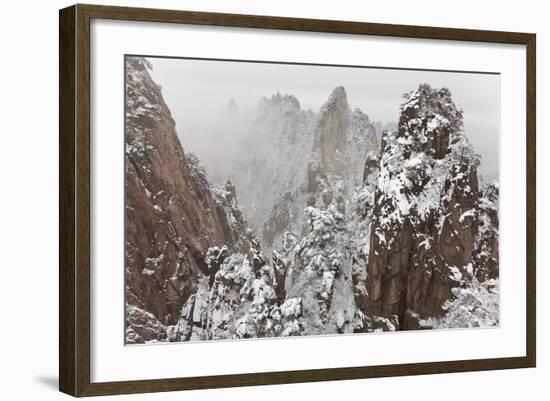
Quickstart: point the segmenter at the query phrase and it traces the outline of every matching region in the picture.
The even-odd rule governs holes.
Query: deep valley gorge
[[[226,175],[214,178],[178,136],[176,123],[159,87],[151,78],[149,60],[138,57],[126,58],[125,205],[125,344],[359,333],[452,328],[490,327],[499,325],[499,182],[484,179],[478,172],[481,160],[465,133],[462,109],[456,105],[449,90],[421,83],[405,96],[394,123],[382,130],[364,111],[349,104],[345,87],[337,85],[319,110],[302,109],[299,99],[290,94],[268,94],[244,119],[248,127],[235,156],[224,158]],[[245,113],[230,101],[231,116]],[[221,122],[221,130],[232,122]]]

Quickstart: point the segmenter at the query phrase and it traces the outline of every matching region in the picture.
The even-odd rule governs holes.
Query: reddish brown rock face
[[[366,314],[388,318],[397,317],[401,330],[418,328],[419,319],[444,315],[442,307],[452,296],[451,288],[461,285],[463,277],[474,275],[486,279],[498,276],[498,219],[495,207],[484,207],[485,199],[479,192],[477,170],[478,159],[464,136],[461,110],[454,105],[447,90],[433,90],[427,86],[421,86],[402,107],[398,130],[386,136],[380,160],[380,171],[376,188],[367,275],[368,302]],[[479,223],[486,225],[480,231]]]
[[[337,87],[333,92],[330,97],[321,110],[314,134],[315,141],[314,146],[320,155],[320,163],[321,167],[326,173],[331,174],[342,175],[345,164],[344,155],[347,137],[347,132],[350,124],[351,116],[351,111],[348,104],[346,92],[343,87]]]
[[[333,201],[333,186],[330,181],[333,176],[339,177],[343,176],[346,165],[345,154],[351,117],[351,111],[348,104],[345,89],[341,87],[336,87],[320,111],[313,135],[314,137],[311,159],[308,166],[308,184],[307,189],[309,196],[308,205],[329,206]]]
[[[498,277],[498,184],[479,185],[477,171],[479,159],[463,133],[462,111],[454,104],[448,90],[421,85],[402,106],[397,130],[384,132],[380,154],[373,125],[365,113],[349,108],[344,87],[336,88],[318,114],[301,110],[295,97],[277,94],[261,102],[258,120],[250,120],[253,127],[263,127],[250,143],[271,139],[263,152],[249,156],[233,178],[222,185],[211,185],[197,158],[182,149],[173,119],[157,85],[150,79],[148,62],[141,58],[128,58],[126,75],[125,228],[126,342],[185,341],[419,329],[423,327],[478,327],[498,324],[498,280],[489,280]],[[240,191],[250,210],[243,209],[261,232],[264,250],[247,225],[236,201]],[[461,307],[476,302],[477,310]]]
[[[193,155],[185,153],[179,142],[174,121],[157,85],[153,82],[149,74],[147,61],[140,58],[128,58],[126,76],[126,131],[125,186],[126,302],[153,314],[162,324],[174,324],[185,301],[195,290],[198,275],[207,268],[204,259],[209,246],[231,246],[241,240],[241,234],[235,232],[229,227],[223,209],[225,205],[214,200],[204,172]]]

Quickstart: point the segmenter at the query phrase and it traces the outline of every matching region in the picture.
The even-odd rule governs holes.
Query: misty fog
[[[351,109],[359,108],[368,115],[372,122],[381,122],[380,126],[397,121],[399,107],[403,102],[403,94],[415,90],[420,83],[427,83],[435,88],[448,87],[452,93],[454,101],[463,108],[465,133],[481,157],[480,174],[492,179],[498,179],[499,163],[500,111],[500,76],[495,74],[419,71],[371,68],[337,67],[260,63],[159,58],[149,58],[153,66],[152,77],[162,88],[162,92],[176,122],[177,131],[184,149],[196,154],[214,181],[225,180],[227,174],[228,164],[237,153],[241,137],[246,134],[251,113],[257,106],[262,97],[269,97],[277,93],[294,95],[300,103],[302,109],[318,112],[334,88],[340,85],[345,87]]]
[[[436,72],[357,67],[337,67],[247,62],[151,58],[153,68],[141,57],[126,58],[125,206],[126,344],[367,333],[412,330],[496,327],[500,326],[499,219],[499,161],[500,79],[498,74]],[[398,119],[404,129],[395,132]]]

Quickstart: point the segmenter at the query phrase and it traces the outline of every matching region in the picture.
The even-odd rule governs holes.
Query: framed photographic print
[[[76,396],[131,393],[533,367],[536,359],[535,278],[535,34],[84,5],[60,10],[60,391]]]

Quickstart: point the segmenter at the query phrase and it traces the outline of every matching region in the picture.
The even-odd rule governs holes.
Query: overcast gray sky
[[[341,85],[346,89],[350,106],[359,108],[370,116],[371,121],[396,122],[398,117],[398,109],[403,100],[402,95],[417,88],[420,83],[427,83],[436,88],[445,86],[450,89],[454,100],[464,109],[464,122],[466,134],[482,158],[480,172],[497,179],[499,167],[500,105],[500,76],[474,73],[439,72],[364,68],[288,65],[277,64],[159,58],[149,58],[153,65],[152,78],[162,86],[162,93],[175,118],[179,136],[185,149],[201,154],[200,149],[206,143],[213,143],[212,138],[206,138],[213,132],[202,128],[212,122],[218,112],[224,108],[230,99],[234,99],[242,110],[252,110],[262,96],[268,97],[277,92],[294,95],[300,101],[302,108],[318,111],[335,87]]]

